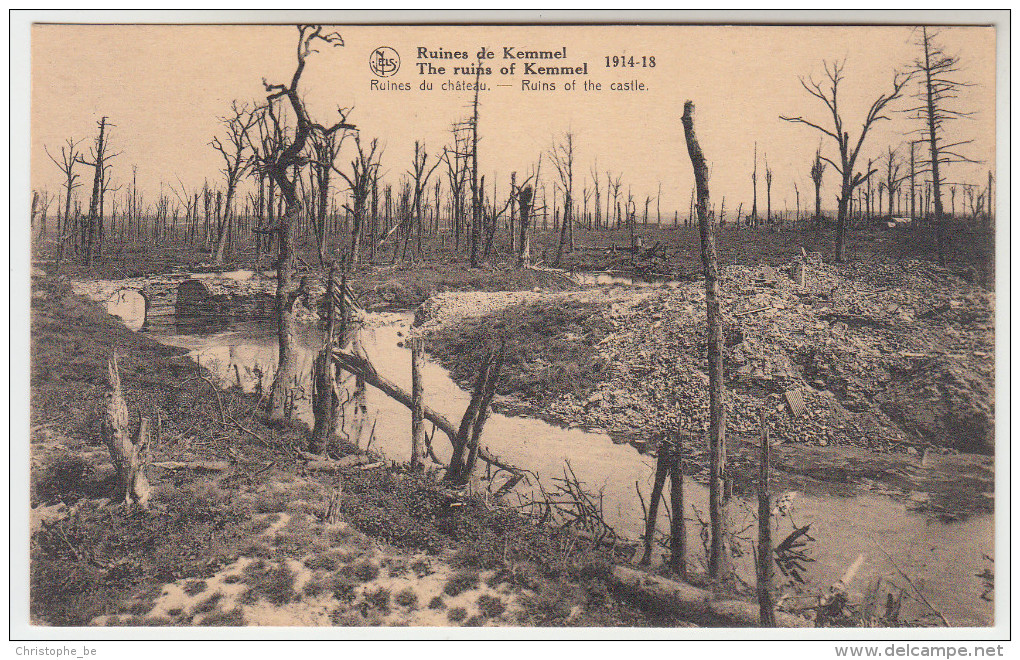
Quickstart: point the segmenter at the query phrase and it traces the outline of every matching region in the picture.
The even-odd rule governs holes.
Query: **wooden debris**
[[[624,566],[615,566],[610,576],[610,581],[615,588],[640,598],[655,607],[695,621],[703,621],[735,627],[757,627],[759,623],[759,609],[757,605],[744,601],[716,599],[714,593],[687,584],[654,575]],[[813,627],[813,623],[806,619],[783,612],[776,612],[776,627],[799,628]]]
[[[929,309],[917,315],[917,318],[930,318],[936,315],[949,311],[951,308],[950,302],[946,302]]]
[[[230,468],[230,463],[226,461],[192,461],[188,462],[176,461],[153,462],[151,465],[167,470],[180,470],[184,469],[203,472],[220,472],[225,471]]]
[[[772,305],[768,305],[759,308],[755,308],[739,312],[733,314],[734,317],[739,317],[748,315],[772,309]]]
[[[804,403],[802,390],[799,388],[784,391],[784,396],[793,417],[799,417],[803,415],[806,409]]]
[[[373,458],[366,454],[353,454],[337,460],[322,459],[321,457],[315,457],[319,460],[311,460],[307,463],[303,465],[304,469],[314,471],[329,471],[344,468],[368,464],[373,462]],[[313,456],[315,455],[303,454],[306,456]]]

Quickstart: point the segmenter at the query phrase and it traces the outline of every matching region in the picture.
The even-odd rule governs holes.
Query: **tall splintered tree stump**
[[[718,262],[714,232],[714,222],[709,213],[708,167],[694,130],[694,102],[687,100],[682,118],[688,152],[694,169],[697,198],[696,206],[701,238],[701,253],[705,279],[708,334],[707,348],[710,404],[709,409],[710,420],[709,435],[710,462],[709,503],[711,534],[709,573],[713,578],[726,578],[730,573],[725,550],[724,535],[727,527],[724,506],[724,479],[726,467],[725,418],[725,390],[723,380],[723,338],[718,279]]]
[[[670,518],[670,566],[682,579],[686,579],[686,527],[685,527],[680,445],[669,440],[665,440],[659,445],[656,467],[656,473],[648,509],[643,540],[643,554],[639,564],[644,565],[650,564],[657,522],[659,504],[663,497],[663,490],[668,476],[670,481],[672,514]]]
[[[663,488],[670,469],[670,443],[664,441],[659,447],[656,465],[656,472],[647,515],[644,538],[644,551],[640,562],[641,566],[650,564],[657,521],[659,504],[662,497]]]
[[[505,347],[501,346],[496,350],[491,352],[478,373],[470,402],[465,412],[453,443],[453,450],[445,480],[457,486],[462,486],[467,483],[479,455],[479,444],[483,428],[487,420],[491,403],[493,399],[505,358]]]
[[[517,245],[518,251],[517,264],[519,268],[526,268],[530,266],[530,238],[529,231],[533,201],[533,188],[529,185],[525,185],[518,192],[517,200],[519,208],[519,237]]]
[[[416,337],[409,340],[412,358],[411,371],[412,385],[411,430],[412,434],[411,457],[411,469],[421,469],[424,464],[424,440],[425,436],[424,423],[424,417],[422,408],[423,392],[422,373],[424,366],[424,351],[421,339]]]
[[[757,560],[757,592],[761,627],[776,627],[776,622],[772,596],[773,570],[771,527],[771,513],[772,507],[769,492],[770,464],[770,439],[764,410],[760,410],[761,446],[760,450],[758,482],[757,486],[759,537]]]
[[[679,441],[671,447],[670,460],[671,507],[672,511],[670,536],[671,566],[681,579],[687,580],[686,559],[686,532],[683,484],[682,461],[681,453],[682,445]]]
[[[326,296],[327,318],[323,347],[314,360],[313,371],[312,407],[314,419],[313,433],[309,441],[309,452],[317,454],[322,452],[336,431],[340,401],[337,389],[337,374],[335,365],[332,359],[332,353],[338,340],[342,343],[347,331],[346,286],[346,269],[340,283],[336,283],[335,270],[331,268],[328,276]]]
[[[148,417],[142,417],[136,438],[132,442],[129,433],[130,414],[122,393],[116,350],[108,361],[108,377],[107,406],[101,429],[102,437],[109,450],[124,497],[125,504],[136,504],[145,508],[152,493],[145,472],[146,468],[151,459],[149,451],[150,445],[149,422]]]

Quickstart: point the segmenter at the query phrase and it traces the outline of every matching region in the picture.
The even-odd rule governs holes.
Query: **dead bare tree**
[[[550,155],[559,177],[558,186],[564,193],[564,213],[557,250],[555,265],[559,266],[568,237],[568,232],[572,232],[573,200],[573,172],[574,150],[574,134],[568,131],[560,142],[553,145]],[[568,252],[573,247],[569,245]]]
[[[326,293],[326,325],[322,348],[313,362],[312,407],[314,422],[313,431],[309,439],[308,449],[311,454],[321,454],[337,430],[338,412],[340,405],[336,364],[332,358],[334,352],[348,343],[356,318],[352,304],[353,298],[347,283],[346,263],[338,278],[335,265],[331,265],[328,275]]]
[[[303,152],[311,134],[328,135],[340,130],[355,129],[354,125],[347,123],[347,110],[338,108],[340,119],[328,128],[312,120],[300,95],[299,84],[308,56],[313,53],[318,42],[335,47],[343,46],[343,40],[337,32],[324,33],[322,25],[298,25],[297,65],[289,84],[272,84],[262,80],[268,97],[264,111],[274,125],[279,126],[272,102],[278,99],[287,99],[297,121],[292,135],[285,135],[265,163],[267,171],[280,189],[286,209],[276,225],[267,230],[278,233],[277,286],[275,303],[278,326],[278,365],[270,399],[269,417],[273,420],[282,420],[289,416],[289,406],[298,377],[295,304],[303,292],[294,278],[293,247],[296,225],[303,210],[303,205],[297,193],[295,169],[303,162]]]
[[[454,146],[444,148],[443,158],[447,165],[447,176],[451,202],[451,212],[455,245],[455,250],[460,250],[461,236],[464,224],[464,193],[467,186],[468,168],[468,136],[463,123],[457,123],[451,128],[454,138]]]
[[[317,249],[320,264],[325,265],[328,261],[326,257],[327,227],[327,205],[331,180],[331,174],[335,169],[335,163],[340,151],[347,132],[337,132],[329,134],[311,133],[309,140],[311,147],[311,164],[318,199],[315,208],[315,226]]]
[[[474,98],[472,106],[472,116],[470,120],[470,156],[472,207],[471,254],[471,267],[478,267],[480,263],[480,245],[482,229],[482,190],[479,184],[478,155],[479,137],[478,133],[479,111],[479,79],[481,68],[481,61],[477,67]]]
[[[796,181],[794,181],[794,185],[796,202],[796,210],[795,221],[798,225],[801,218],[800,196],[799,191],[799,187]]]
[[[767,189],[767,210],[766,223],[770,225],[772,224],[771,206],[771,187],[773,179],[773,173],[770,167],[769,167],[766,154],[764,158],[766,187]]]
[[[109,160],[120,154],[107,154],[110,139],[106,129],[116,127],[108,122],[108,117],[104,116],[99,121],[99,132],[91,152],[92,161],[87,161],[79,153],[77,162],[94,168],[92,197],[91,198],[87,225],[83,229],[82,241],[85,265],[89,267],[93,265],[96,256],[102,251],[103,231],[102,202],[104,187],[104,180],[108,171],[107,165]]]
[[[250,173],[257,179],[260,188],[265,187],[264,208],[259,219],[260,225],[253,229],[257,254],[257,261],[260,262],[263,251],[271,252],[274,233],[272,228],[276,226],[277,206],[276,183],[270,173],[270,168],[285,146],[286,118],[279,109],[281,102],[278,98],[259,108],[254,128],[246,133],[253,163]],[[211,233],[210,222],[210,192],[206,181],[203,192],[205,243],[209,243]]]
[[[351,231],[349,257],[345,262],[352,268],[360,262],[360,249],[367,201],[377,179],[382,153],[378,148],[378,139],[373,138],[369,144],[367,149],[363,147],[359,133],[355,133],[356,156],[350,163],[351,173],[336,170],[350,188],[350,203],[343,206],[351,216]]]
[[[422,377],[424,368],[424,348],[422,339],[418,337],[411,337],[408,342],[412,355],[411,374],[412,382],[411,433],[412,439],[410,465],[413,471],[423,468],[425,455],[425,441],[424,418],[422,406],[424,395],[423,381]]]
[[[754,161],[752,175],[753,198],[751,216],[751,226],[757,226],[757,142],[754,142]]]
[[[501,346],[489,354],[478,374],[469,405],[462,419],[453,447],[453,451],[445,477],[446,481],[458,486],[466,484],[477,460],[481,434],[489,413],[489,409],[494,396],[501,370],[505,360],[505,348]]]
[[[168,185],[180,204],[185,210],[185,224],[186,228],[190,227],[193,215],[197,213],[197,192],[193,197],[189,194],[185,185],[178,175],[177,182],[180,187],[179,191],[172,183]]]
[[[955,75],[960,72],[960,57],[948,54],[935,40],[939,33],[921,25],[918,44],[924,56],[915,60],[912,73],[919,76],[918,105],[907,110],[924,125],[919,131],[930,148],[928,158],[921,163],[931,174],[938,254],[940,263],[945,264],[948,252],[945,215],[942,201],[941,188],[944,178],[945,167],[952,163],[973,163],[978,162],[958,152],[958,148],[973,141],[966,140],[945,144],[944,133],[947,123],[955,119],[971,117],[973,113],[959,110],[953,107],[962,89],[971,85],[957,79]]]
[[[658,185],[656,199],[656,223],[657,227],[661,227],[661,196],[662,184],[659,180]]]
[[[47,219],[49,206],[54,201],[54,197],[45,188],[41,191],[34,189],[32,202],[31,213],[30,227],[34,229],[36,216],[39,216],[39,230],[38,235],[43,238],[47,232]]]
[[[62,226],[58,221],[58,241],[56,258],[58,271],[64,255],[64,251],[67,239],[73,237],[75,229],[70,223],[73,191],[82,185],[76,180],[80,177],[74,170],[74,166],[80,162],[80,153],[77,146],[82,142],[69,137],[61,148],[59,161],[44,147],[47,155],[61,171],[64,176],[64,210]]]
[[[231,103],[231,114],[220,117],[220,122],[225,130],[225,139],[221,141],[220,136],[214,136],[209,144],[221,155],[224,161],[223,173],[225,177],[226,190],[223,211],[217,229],[218,233],[214,258],[214,264],[223,265],[228,238],[232,229],[232,205],[239,181],[252,166],[253,160],[249,157],[248,134],[258,120],[258,112],[235,100]]]
[[[825,172],[825,163],[822,159],[822,149],[820,144],[815,151],[815,158],[811,165],[811,181],[815,186],[815,227],[820,226],[822,221],[822,176]]]
[[[514,184],[512,196],[518,207],[519,235],[517,247],[517,267],[522,268],[530,268],[530,236],[529,231],[535,202],[534,188],[539,179],[541,164],[541,155],[534,170],[533,174],[526,179],[519,185]]]
[[[855,166],[868,132],[877,121],[890,119],[884,112],[889,103],[901,96],[904,87],[910,79],[910,74],[894,73],[891,92],[880,95],[871,105],[863,121],[857,139],[853,140],[845,128],[838,104],[839,85],[844,79],[845,61],[823,62],[828,82],[828,90],[811,78],[800,78],[801,85],[808,93],[822,101],[829,110],[833,123],[833,128],[829,129],[800,117],[779,116],[784,121],[805,124],[832,138],[836,142],[839,152],[839,163],[819,154],[820,158],[834,167],[842,179],[838,203],[836,230],[836,259],[842,262],[847,260],[846,237],[849,221],[847,209],[855,189],[876,172],[872,169],[864,173],[854,173]]]
[[[896,150],[891,147],[888,147],[886,158],[886,177],[884,183],[888,201],[888,216],[893,217],[893,201],[899,190],[902,183],[908,175],[900,175],[902,164],[896,160]]]
[[[707,349],[709,380],[709,439],[710,459],[709,504],[711,535],[709,559],[709,574],[716,579],[725,579],[729,574],[728,558],[723,544],[726,526],[723,485],[726,469],[726,430],[722,316],[720,303],[718,261],[715,242],[715,230],[713,221],[709,214],[708,168],[694,129],[694,103],[688,99],[685,103],[682,119],[688,152],[693,167],[697,191],[697,211],[701,240],[701,254],[705,278],[708,337]]]
[[[582,212],[581,221],[586,228],[591,229],[591,217],[588,210],[588,205],[591,200],[593,192],[591,188],[584,186],[582,192],[583,207]]]
[[[406,221],[408,224],[404,239],[404,258],[406,258],[407,247],[411,234],[411,222],[416,227],[417,243],[416,252],[419,258],[423,257],[422,237],[423,229],[423,196],[425,192],[430,178],[435,170],[443,161],[442,157],[437,158],[431,169],[428,165],[428,155],[425,149],[425,145],[416,140],[412,169],[407,172],[411,179],[413,187],[413,192],[411,213]]]
[[[613,206],[616,212],[616,217],[615,228],[619,229],[621,225],[621,215],[619,203],[618,201],[622,184],[622,174],[618,174],[615,179],[611,178],[607,170],[608,192],[607,198],[611,196]],[[609,220],[610,215],[607,211],[607,229],[610,229]]]
[[[510,194],[501,207],[496,198],[496,188],[494,183],[493,190],[493,199],[487,204],[483,201],[483,212],[487,231],[485,247],[483,254],[483,259],[488,259],[492,251],[495,232],[499,222],[500,218],[504,216],[508,210],[515,208],[514,186],[516,185],[514,176],[511,177],[511,189]]]

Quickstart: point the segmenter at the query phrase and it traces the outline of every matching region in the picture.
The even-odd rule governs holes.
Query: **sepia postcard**
[[[391,12],[166,12],[42,12],[14,17],[12,55],[24,35],[24,126],[12,125],[12,220],[24,247],[25,350],[11,349],[29,411],[12,428],[12,636],[21,639],[701,639],[821,640],[837,655],[947,655],[1000,655],[1009,632],[1008,451],[996,366],[1006,379],[996,275],[1008,219],[1008,118],[1008,13],[762,14]]]

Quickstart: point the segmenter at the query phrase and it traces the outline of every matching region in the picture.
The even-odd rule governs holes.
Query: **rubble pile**
[[[929,262],[909,261],[838,267],[822,263],[817,255],[805,254],[787,268],[732,266],[723,269],[721,284],[724,324],[728,433],[753,440],[759,435],[758,408],[764,406],[774,441],[821,445],[850,444],[885,451],[921,452],[927,447],[984,453],[993,451],[994,377],[994,295]],[[674,282],[649,295],[617,300],[603,312],[614,331],[598,344],[599,355],[612,365],[610,377],[584,401],[565,394],[548,411],[564,419],[634,437],[673,432],[679,428],[698,432],[707,426],[707,375],[704,283]]]

